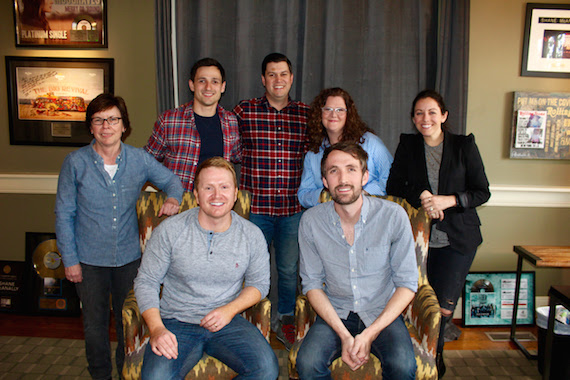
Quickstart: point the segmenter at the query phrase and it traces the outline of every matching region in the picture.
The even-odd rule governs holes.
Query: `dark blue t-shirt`
[[[223,157],[223,137],[221,127],[221,123],[217,111],[213,117],[205,117],[195,114],[194,113],[197,130],[200,136],[201,144],[199,159],[198,164],[199,164],[211,157],[218,156]]]

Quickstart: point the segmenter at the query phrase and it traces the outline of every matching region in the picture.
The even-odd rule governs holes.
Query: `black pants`
[[[427,263],[427,272],[428,280],[435,292],[441,308],[448,310],[453,314],[465,280],[475,256],[476,250],[472,252],[466,253],[460,252],[448,246],[440,248],[429,248]],[[442,317],[437,352],[442,352],[444,343],[444,331],[445,325],[453,317]]]

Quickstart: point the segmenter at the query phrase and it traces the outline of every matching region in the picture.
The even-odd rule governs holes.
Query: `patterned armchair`
[[[145,349],[149,340],[149,332],[138,307],[134,293],[131,289],[122,310],[125,342],[125,360],[122,372],[124,379],[129,380],[140,379],[143,358]],[[142,191],[137,204],[137,210],[139,225],[139,232],[141,248],[143,252],[152,232],[166,217],[157,218],[158,212],[166,199],[166,194],[159,192],[148,192]],[[216,359],[207,355],[205,355],[188,374],[185,379],[231,379],[237,375],[234,371]],[[247,310],[242,314],[245,318],[258,327],[269,342],[270,332],[270,313],[271,305],[269,299],[264,299]],[[251,202],[251,194],[246,191],[239,191],[238,197],[233,211],[248,219]],[[185,192],[180,211],[184,211],[197,206],[196,200],[191,192]]]
[[[430,229],[430,218],[423,209],[415,209],[404,199],[391,196],[384,196],[383,198],[400,204],[407,212],[411,222],[415,244],[419,275],[418,290],[415,297],[403,314],[414,348],[417,366],[416,379],[438,379],[435,361],[437,341],[439,336],[440,312],[438,301],[432,287],[428,284],[426,267]],[[310,305],[306,296],[298,296],[296,303],[295,320],[296,332],[296,341],[289,353],[289,375],[291,379],[299,379],[296,367],[297,354],[302,340],[316,317],[316,313]],[[354,372],[339,357],[331,365],[332,379],[381,379],[382,370],[380,360],[372,354],[368,363]],[[320,202],[331,200],[329,192],[322,191]]]

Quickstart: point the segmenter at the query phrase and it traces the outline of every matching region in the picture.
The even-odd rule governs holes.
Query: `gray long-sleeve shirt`
[[[139,309],[143,312],[151,308],[159,308],[163,319],[173,318],[183,322],[197,324],[209,312],[234,300],[242,290],[242,286],[252,286],[259,290],[263,299],[269,291],[270,277],[269,255],[266,241],[260,229],[252,223],[231,211],[232,223],[228,230],[221,233],[216,233],[203,229],[198,222],[198,207],[166,219],[154,232],[146,247],[134,286]],[[160,283],[164,284],[162,298],[159,299]]]

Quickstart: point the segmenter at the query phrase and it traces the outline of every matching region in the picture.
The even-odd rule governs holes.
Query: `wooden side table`
[[[516,339],[516,321],[518,310],[518,306],[523,259],[525,259],[533,265],[537,267],[564,268],[570,268],[570,246],[514,246],[514,251],[518,256],[515,290],[515,294],[511,327],[510,339],[524,354],[529,359],[537,359],[538,355],[530,354],[526,348]]]

